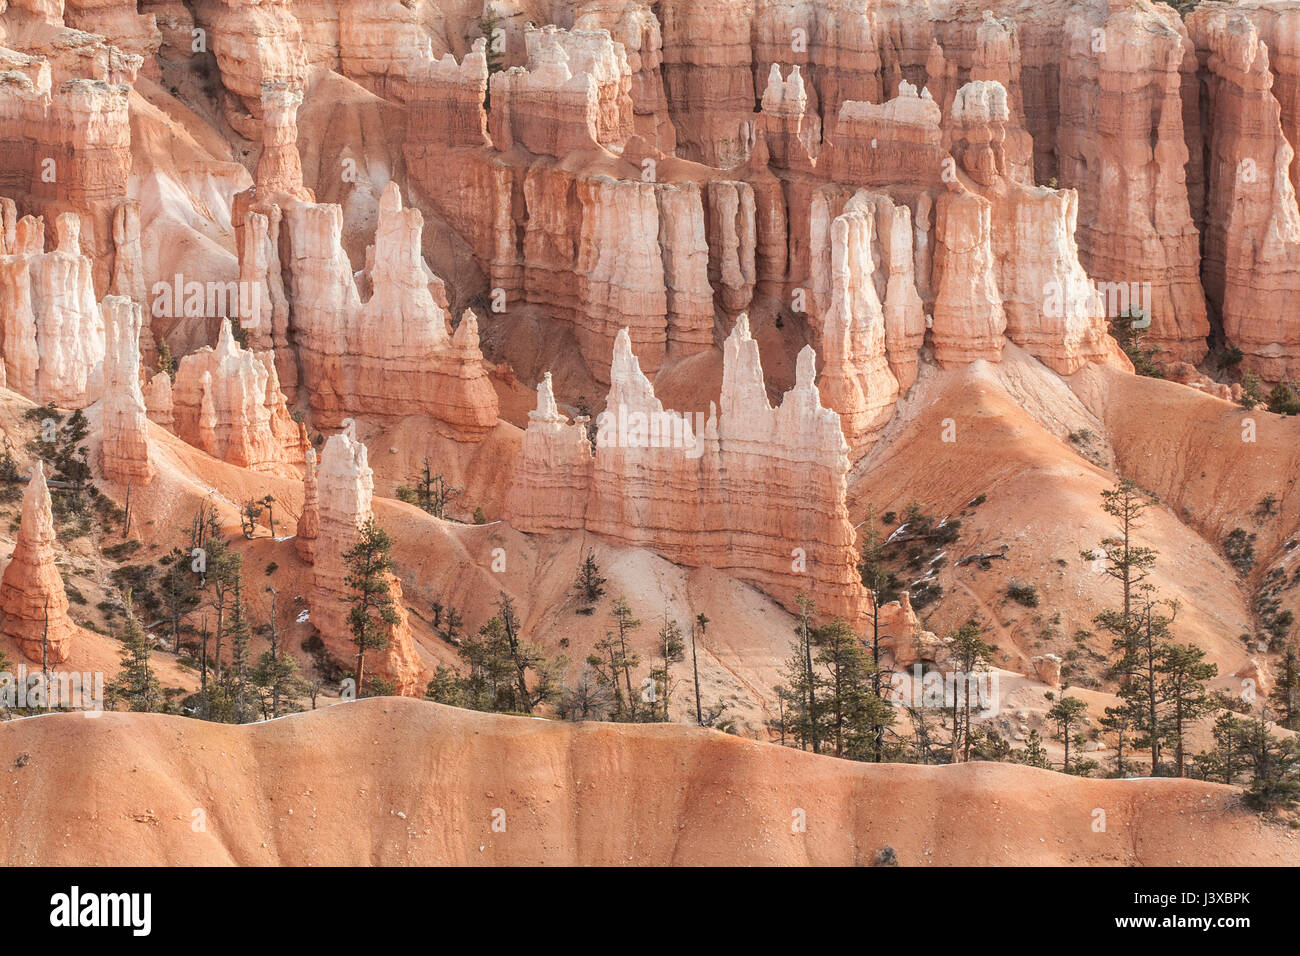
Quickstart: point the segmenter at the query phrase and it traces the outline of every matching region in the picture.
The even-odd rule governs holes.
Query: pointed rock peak
[[[793,67],[788,81],[792,91],[798,99],[805,96],[806,92],[799,65],[795,64]]]
[[[18,538],[18,543],[26,542],[30,546],[47,546],[55,540],[55,534],[52,501],[49,492],[42,462],[38,461],[32,468],[30,481],[23,500]]]
[[[49,496],[43,461],[37,460],[33,466],[30,475],[30,481],[26,497],[33,500],[44,499],[48,501]]]
[[[315,448],[308,448],[305,454],[306,474],[309,479],[314,478],[317,462],[317,454]]]
[[[553,389],[552,373],[548,371],[544,375],[537,388],[538,398],[537,411],[549,417],[553,415],[558,411]]]
[[[748,312],[742,312],[738,317],[729,338],[734,339],[738,342],[752,340],[752,336],[750,326]]]
[[[798,354],[796,372],[795,388],[808,388],[814,385],[816,373],[816,354],[811,345],[806,345]]]
[[[632,350],[628,327],[623,327],[617,334],[614,345],[613,358],[611,368],[611,383],[627,383],[642,375],[638,360]]]
[[[379,203],[381,215],[401,211],[403,207],[403,202],[400,189],[395,179],[390,181],[383,191]]]
[[[222,320],[216,351],[221,358],[230,357],[238,355],[240,348],[233,335],[233,330],[231,320],[227,318]],[[210,380],[210,374],[205,371],[204,378]]]
[[[919,93],[917,87],[906,80],[902,80],[899,85],[897,97],[904,97],[919,98]]]
[[[746,406],[771,408],[767,399],[764,378],[758,346],[751,334],[748,314],[742,311],[724,346],[722,393],[722,408],[724,419]]]
[[[471,310],[466,309],[453,337],[453,343],[461,347],[478,349],[480,342],[479,333],[476,314]]]
[[[768,80],[768,91],[774,91],[778,96],[783,80],[780,65],[774,62],[770,68]]]
[[[362,474],[368,470],[368,451],[365,445],[356,439],[355,422],[350,419],[345,422],[344,430],[330,437],[327,441],[321,457],[320,470],[335,475],[342,473],[353,474]]]

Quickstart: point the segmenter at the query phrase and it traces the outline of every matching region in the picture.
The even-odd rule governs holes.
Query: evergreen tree
[[[399,622],[389,583],[393,565],[390,556],[392,541],[371,515],[362,526],[357,541],[342,557],[349,571],[344,581],[352,596],[348,620],[353,642],[357,649],[354,679],[358,697],[363,695],[366,651],[386,648],[389,642],[388,631]]]
[[[702,710],[697,650],[696,644],[697,630],[700,638],[703,638],[707,631],[707,625],[710,620],[705,614],[699,613],[692,625],[691,636],[692,663],[697,725],[705,726]]]
[[[1268,732],[1263,708],[1254,726],[1252,753],[1253,778],[1246,792],[1245,799],[1248,806],[1264,812],[1294,809],[1300,801],[1300,742],[1294,737],[1283,739]]]
[[[1103,572],[1121,585],[1122,608],[1103,612],[1097,618],[1097,623],[1117,636],[1125,650],[1120,656],[1121,668],[1134,662],[1126,650],[1136,641],[1134,603],[1140,586],[1153,570],[1158,551],[1136,544],[1136,534],[1149,503],[1149,497],[1130,479],[1121,479],[1115,486],[1102,492],[1103,510],[1115,520],[1119,530],[1118,535],[1104,538],[1101,543]],[[1082,552],[1083,559],[1090,561],[1099,560],[1093,552]],[[1122,682],[1127,682],[1128,674],[1122,669],[1119,674]]]
[[[802,749],[812,749],[814,753],[820,753],[825,730],[825,717],[819,707],[818,694],[824,688],[825,680],[814,668],[815,636],[809,618],[816,605],[801,593],[795,597],[801,612],[795,631],[795,642],[791,645],[793,654],[787,661],[783,674],[792,693],[790,721]]]
[[[992,658],[992,649],[983,638],[985,628],[976,620],[972,619],[954,633],[951,650],[963,678],[963,692],[960,696],[955,693],[952,705],[952,762],[957,762],[960,741],[962,745],[962,759],[968,761],[970,757],[971,735],[971,687],[973,674],[986,670]]]
[[[1103,730],[1114,735],[1116,740],[1113,777],[1126,777],[1131,767],[1124,757],[1129,734],[1133,732],[1134,722],[1132,710],[1129,705],[1122,703],[1118,706],[1106,707],[1099,723]]]
[[[685,645],[681,629],[677,623],[666,617],[657,635],[655,648],[658,658],[658,664],[650,670],[650,677],[656,688],[656,699],[651,706],[651,719],[663,722],[670,721],[669,708],[673,692],[677,684],[672,677],[672,666],[684,660],[685,652]]]
[[[871,620],[872,687],[875,697],[882,699],[887,676],[881,662],[881,644],[880,609],[882,605],[899,599],[900,594],[896,576],[886,567],[883,541],[873,505],[869,505],[866,530],[859,562],[860,579],[872,597]],[[874,762],[882,762],[884,755],[884,741],[886,722],[882,722],[874,729],[872,755]],[[892,722],[892,710],[889,715]]]
[[[817,651],[815,662],[823,671],[826,692],[824,710],[829,742],[833,742],[835,755],[857,760],[873,760],[875,755],[877,728],[888,725],[893,719],[892,709],[876,693],[873,684],[875,667],[863,644],[844,620],[837,618],[814,632]]]
[[[1176,776],[1185,776],[1185,733],[1187,725],[1213,710],[1214,702],[1205,684],[1218,674],[1218,665],[1204,661],[1204,650],[1191,645],[1171,644],[1164,648],[1161,670],[1162,677],[1160,691],[1168,711],[1167,720],[1168,738],[1174,745]]]
[[[1040,735],[1037,729],[1032,729],[1029,735],[1026,747],[1016,754],[1017,761],[1025,765],[1042,769],[1052,769]]]
[[[1228,710],[1218,715],[1212,730],[1214,745],[1210,751],[1197,754],[1193,759],[1199,775],[1204,779],[1220,782],[1231,785],[1252,766],[1253,760],[1251,743],[1253,724]]]
[[[1286,647],[1279,662],[1277,678],[1269,699],[1278,713],[1278,724],[1289,730],[1300,730],[1300,650],[1297,646],[1297,642],[1293,639]]]
[[[1144,589],[1133,610],[1134,624],[1129,641],[1117,640],[1121,652],[1120,671],[1130,676],[1128,683],[1120,688],[1120,695],[1129,707],[1137,736],[1136,745],[1149,748],[1151,755],[1151,776],[1159,776],[1161,746],[1168,734],[1168,726],[1164,715],[1166,686],[1163,681],[1173,618],[1162,614],[1149,589]]]
[[[446,509],[452,498],[462,495],[465,489],[452,487],[442,474],[432,474],[429,458],[425,457],[420,472],[412,480],[414,486],[400,486],[397,490],[397,497],[402,501],[416,506],[427,513],[441,519],[446,519]]]
[[[596,644],[587,660],[599,683],[608,688],[613,700],[612,718],[616,721],[634,721],[638,719],[637,698],[632,689],[632,673],[640,664],[639,657],[630,651],[629,642],[631,635],[642,624],[633,615],[624,597],[619,597],[613,601],[611,616],[615,624],[615,630],[606,632],[605,638]]]
[[[1087,704],[1081,699],[1063,694],[1048,712],[1047,716],[1057,724],[1057,730],[1053,737],[1064,742],[1063,772],[1072,773],[1070,758],[1070,745],[1075,726],[1079,724],[1087,709]]]
[[[251,646],[252,634],[242,593],[242,580],[237,578],[234,584],[228,632],[231,640],[231,656],[230,667],[222,674],[225,681],[225,697],[231,707],[227,718],[233,723],[246,723],[256,719],[254,692],[251,682],[252,659]]]
[[[589,549],[580,568],[576,585],[576,589],[582,601],[588,606],[594,604],[605,592],[603,585],[607,583],[605,578],[600,576],[599,568],[594,557],[594,550]]]
[[[179,549],[174,549],[168,556],[166,569],[160,579],[159,592],[166,618],[171,627],[173,651],[179,654],[184,621],[200,604],[200,594],[196,578],[190,567],[188,556]]]
[[[110,699],[124,703],[129,711],[151,713],[161,712],[164,695],[151,665],[151,658],[153,650],[152,640],[140,625],[135,613],[131,593],[128,589],[124,597],[125,617],[122,639],[124,650],[121,660],[122,668],[108,689]]]

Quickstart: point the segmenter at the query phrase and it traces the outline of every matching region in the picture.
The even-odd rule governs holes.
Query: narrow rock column
[[[13,556],[0,582],[0,632],[16,641],[21,651],[30,661],[41,662],[44,643],[47,650],[45,661],[51,665],[62,663],[69,658],[76,627],[68,616],[68,600],[55,561],[55,531],[51,500],[46,483],[42,462],[38,462],[33,468],[23,502],[20,526]]]

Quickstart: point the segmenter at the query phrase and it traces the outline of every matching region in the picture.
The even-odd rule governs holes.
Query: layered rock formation
[[[107,330],[107,349],[104,364],[104,396],[102,408],[102,468],[105,479],[126,485],[143,485],[149,483],[155,474],[151,463],[146,406],[140,386],[140,343],[142,316],[139,304],[125,297],[109,296],[103,301]]]
[[[320,518],[317,473],[317,456],[314,448],[308,448],[305,456],[303,509],[297,524],[295,534],[295,548],[300,557],[309,564],[315,560],[316,541],[319,535]]]
[[[675,151],[676,135],[669,113],[662,72],[663,38],[659,19],[645,0],[577,0],[574,5],[574,30],[588,32],[604,30],[609,32],[613,41],[622,46],[630,76],[630,95],[636,132],[663,153],[671,154]]]
[[[223,320],[216,349],[206,347],[182,358],[177,368],[175,382],[170,391],[174,432],[184,441],[223,461],[253,470],[283,471],[285,466],[301,465],[309,445],[305,425],[292,419],[281,390],[270,353],[242,349],[235,340],[229,320]]]
[[[61,214],[56,221],[58,240],[55,250],[44,253],[44,223],[27,217],[14,228],[13,253],[0,259],[0,314],[4,325],[3,344],[7,385],[41,404],[52,402],[62,408],[82,408],[98,400],[102,392],[105,345],[104,322],[95,296],[92,261],[80,251],[81,220],[72,212]]]
[[[254,140],[260,138],[263,112],[262,93],[264,83],[285,83],[294,88],[302,88],[307,68],[300,28],[286,0],[223,0],[220,10],[210,22],[206,22],[225,94],[225,114],[232,127],[247,139]]]
[[[369,466],[366,447],[347,431],[328,438],[317,473],[319,526],[313,564],[314,591],[310,603],[312,622],[320,634],[328,651],[350,668],[355,663],[356,647],[351,641],[348,617],[352,593],[346,582],[349,571],[344,556],[358,541],[361,527],[372,517],[373,473]],[[397,694],[416,696],[423,692],[427,677],[413,643],[399,579],[390,575],[388,582],[398,623],[385,627],[386,649],[367,653],[366,674],[378,674],[395,684]]]
[[[24,494],[20,524],[13,555],[0,580],[0,632],[16,641],[21,651],[30,660],[56,666],[69,658],[77,629],[68,616],[68,601],[55,559],[55,531],[52,505],[41,462],[37,462],[32,470],[30,482]]]
[[[1209,76],[1209,110],[1212,120],[1207,171],[1209,187],[1204,270],[1206,294],[1221,308],[1226,339],[1247,354],[1248,364],[1269,382],[1300,377],[1300,321],[1292,307],[1300,298],[1300,209],[1291,177],[1295,153],[1283,130],[1280,103],[1272,92],[1274,84],[1267,45],[1261,41],[1253,22],[1243,14],[1209,5],[1188,19]]]
[[[829,302],[821,318],[823,370],[820,385],[826,405],[837,412],[854,457],[860,456],[886,423],[899,394],[900,383],[890,364],[897,364],[914,379],[917,355],[925,329],[919,297],[910,281],[910,268],[904,265],[886,281],[885,301],[890,301],[892,322],[886,319],[885,308],[875,282],[875,254],[879,247],[897,251],[893,244],[895,218],[910,240],[910,219],[905,208],[896,207],[888,198],[863,191],[856,195],[830,225],[829,250]],[[887,340],[891,324],[897,361],[891,363],[887,357]],[[820,210],[835,200],[824,192],[818,196]],[[884,241],[878,248],[878,221]],[[910,260],[910,242],[904,247]],[[820,212],[822,222],[830,212]]]
[[[1205,340],[1210,330],[1198,277],[1199,237],[1193,222],[1187,183],[1192,161],[1185,118],[1198,123],[1195,82],[1184,82],[1185,59],[1193,55],[1179,18],[1126,3],[1110,3],[1107,16],[1081,12],[1067,19],[1060,66],[1059,123],[1056,139],[1060,183],[1080,191],[1077,239],[1081,261],[1091,276],[1104,283],[1150,284],[1150,343],[1159,346],[1171,360],[1198,361],[1206,352]],[[1201,143],[1191,138],[1198,168]]]
[[[633,353],[629,334],[621,331],[616,342],[606,411],[600,415],[594,456],[582,422],[569,423],[557,410],[548,378],[539,388],[539,408],[532,414],[508,502],[508,521],[521,531],[542,532],[582,528],[621,544],[651,549],[680,564],[724,569],[768,592],[791,608],[800,592],[816,600],[820,613],[855,619],[865,599],[855,573],[854,536],[845,506],[848,453],[836,414],[821,406],[811,348],[800,353],[795,386],[775,409],[768,402],[757,345],[742,314],[725,345],[721,409],[691,416],[664,410]]]
[[[292,333],[296,343],[300,380],[311,388],[311,403],[322,428],[339,423],[349,415],[365,415],[388,420],[422,414],[445,424],[459,440],[478,440],[497,424],[497,399],[482,361],[475,316],[467,311],[453,333],[449,329],[442,284],[424,262],[421,252],[423,217],[419,210],[403,208],[399,187],[390,182],[381,199],[375,245],[368,257],[370,268],[363,280],[373,292],[364,303],[342,245],[342,211],[339,206],[295,203],[286,211],[291,250]]]
[[[146,414],[149,419],[169,431],[174,431],[174,411],[171,379],[167,372],[157,372],[150,380],[145,396]]]
[[[259,199],[283,201],[287,198],[309,200],[313,198],[310,192],[304,188],[301,162],[297,145],[297,111],[304,97],[301,88],[291,82],[281,81],[268,81],[263,83],[261,93],[262,118],[261,133],[262,149],[256,169],[256,185]]]

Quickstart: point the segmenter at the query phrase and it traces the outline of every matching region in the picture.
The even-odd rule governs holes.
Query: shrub
[[[1033,583],[1021,584],[1013,580],[1007,588],[1007,596],[1024,606],[1032,608],[1040,605],[1040,598],[1036,587]]]
[[[1248,532],[1241,528],[1236,528],[1224,539],[1224,551],[1229,561],[1240,574],[1245,575],[1249,573],[1255,564],[1255,556],[1254,543],[1257,535]]]

